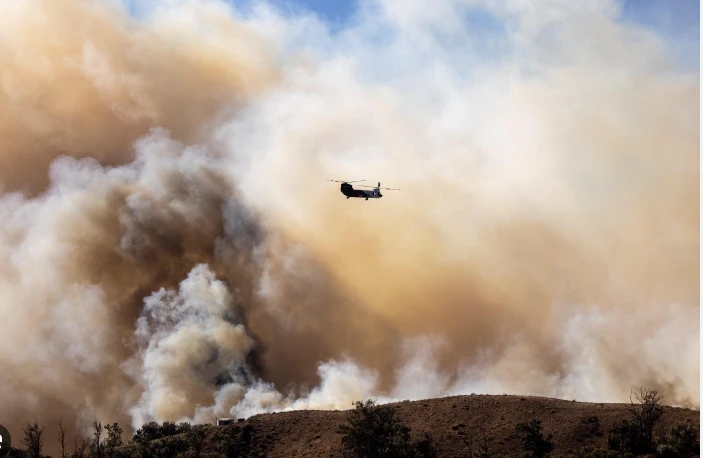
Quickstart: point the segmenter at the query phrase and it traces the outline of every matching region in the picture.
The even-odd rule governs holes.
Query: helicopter
[[[368,199],[371,198],[379,198],[383,197],[380,190],[382,189],[387,190],[400,190],[396,188],[381,188],[381,184],[379,181],[376,187],[365,185],[358,185],[356,186],[374,188],[371,190],[366,190],[356,189],[349,183],[368,181],[366,180],[347,181],[335,180],[326,180],[328,181],[341,183],[340,190],[346,197],[348,199],[351,197]]]

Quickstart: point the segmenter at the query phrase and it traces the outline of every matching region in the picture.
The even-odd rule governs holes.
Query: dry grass
[[[609,429],[618,421],[628,417],[628,404],[610,404],[584,403],[538,397],[519,396],[471,395],[392,404],[399,409],[398,414],[412,429],[413,438],[418,438],[426,431],[435,440],[440,457],[467,457],[467,441],[472,442],[477,450],[482,428],[486,434],[491,455],[522,456],[520,439],[515,430],[516,424],[536,418],[541,420],[545,436],[552,433],[555,449],[551,456],[574,455],[581,450],[606,449]],[[249,425],[253,427],[252,449],[260,456],[274,457],[342,457],[341,438],[336,429],[346,420],[346,411],[296,411],[253,416],[242,423],[225,427],[209,426],[203,455],[215,452],[218,440],[215,436]],[[700,428],[700,411],[680,408],[666,407],[663,415],[654,432],[657,437],[679,422],[689,421]]]

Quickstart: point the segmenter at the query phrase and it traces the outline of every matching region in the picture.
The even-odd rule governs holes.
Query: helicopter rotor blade
[[[398,188],[386,188],[382,187],[377,189],[388,190],[401,190]],[[357,185],[360,187],[365,187],[372,188],[376,189],[377,187],[376,186],[364,185]]]
[[[342,183],[353,183],[367,181],[369,180],[356,180],[352,181],[334,180],[326,180],[326,181]],[[365,185],[356,185],[360,187],[377,188],[377,186]],[[384,187],[378,189],[389,190],[401,190],[398,188],[389,188]]]

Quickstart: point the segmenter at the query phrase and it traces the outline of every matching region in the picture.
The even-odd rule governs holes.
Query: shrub
[[[608,448],[614,451],[623,452],[628,451],[633,453],[633,451],[638,449],[637,428],[631,421],[623,419],[623,420],[611,428],[608,440]]]
[[[663,408],[660,404],[661,397],[656,390],[641,389],[639,394],[634,394],[640,405],[636,405],[631,399],[631,405],[629,409],[630,420],[623,420],[612,428],[608,440],[608,445],[610,449],[622,452],[629,452],[636,455],[646,454],[654,452],[653,439],[653,433],[654,427],[663,413]]]
[[[429,457],[437,457],[437,452],[431,437],[426,434],[423,439],[416,442],[411,442],[410,428],[400,419],[396,415],[396,409],[390,406],[378,406],[372,399],[365,402],[358,401],[354,403],[355,409],[350,411],[347,424],[340,426],[338,433],[343,434],[342,441],[343,448],[358,457],[371,458]]]
[[[218,428],[212,438],[212,442],[216,444],[216,448],[219,456],[230,458],[235,458],[245,456],[257,456],[255,448],[255,431],[252,425],[248,424],[243,427],[236,425],[229,425],[225,427]]]
[[[152,421],[144,424],[135,432],[132,439],[134,443],[139,444],[144,444],[157,439],[161,437],[161,432],[158,423]]]
[[[425,433],[422,439],[415,442],[411,450],[411,455],[420,458],[436,458],[438,454],[437,450],[434,444],[434,442],[429,434]]]
[[[466,446],[466,451],[469,458],[492,458],[493,454],[491,453],[489,444],[490,442],[489,438],[485,430],[482,426],[479,426],[479,431],[480,435],[478,438],[477,452],[474,452],[474,439],[463,435],[461,432],[459,436]]]
[[[178,434],[178,428],[176,424],[172,422],[166,421],[164,422],[163,422],[159,429],[160,429],[160,433],[161,437],[165,437],[172,436]]]
[[[523,449],[527,452],[525,456],[540,458],[547,456],[554,448],[551,434],[545,439],[542,432],[541,420],[533,419],[529,423],[521,422],[516,427],[516,432],[523,434],[522,441]]]
[[[186,434],[186,439],[188,443],[190,449],[193,451],[196,458],[200,457],[203,446],[206,436],[205,430],[203,426],[196,425],[190,428]]]
[[[699,456],[700,447],[699,440],[699,431],[689,422],[684,422],[678,424],[671,429],[670,433],[659,442],[657,449],[657,454],[664,457],[684,457]]]
[[[170,458],[175,457],[179,454],[188,450],[188,445],[187,440],[181,437],[168,436],[161,439],[157,440],[150,444],[150,449],[149,451],[151,455],[157,458]]]
[[[143,444],[155,440],[187,432],[191,426],[187,423],[181,423],[178,425],[172,422],[166,421],[160,425],[153,421],[145,424],[134,433],[132,441],[137,444]]]
[[[392,457],[406,444],[410,441],[410,429],[396,415],[396,410],[389,406],[378,406],[373,400],[369,400],[364,403],[360,401],[355,403],[355,409],[349,413],[348,425],[343,425],[339,428],[338,432],[344,435],[341,440],[344,448],[359,457]]]
[[[18,448],[13,447],[9,447],[5,453],[4,458],[25,458],[27,457],[27,453],[25,451]]]
[[[182,422],[177,425],[177,434],[189,433],[192,427],[190,423],[184,422]]]

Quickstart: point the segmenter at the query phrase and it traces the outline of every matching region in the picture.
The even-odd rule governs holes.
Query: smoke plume
[[[527,1],[445,0],[428,11],[415,1],[363,1],[353,22],[334,32],[311,14],[284,14],[263,3],[238,9],[220,1],[167,1],[155,6],[119,2],[27,0],[3,3],[0,18],[0,254],[0,345],[0,421],[18,438],[24,422],[38,417],[51,437],[60,417],[81,435],[94,419],[136,428],[151,420],[212,422],[216,418],[290,409],[345,409],[354,401],[374,396],[384,401],[476,393],[519,393],[604,402],[629,400],[630,389],[643,385],[661,390],[669,404],[699,407],[699,73],[687,71],[671,58],[667,42],[650,30],[622,21],[616,1],[580,2],[552,0],[534,10]],[[363,180],[402,190],[384,192],[380,200],[345,199],[328,179]]]

